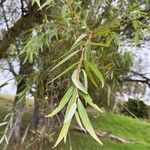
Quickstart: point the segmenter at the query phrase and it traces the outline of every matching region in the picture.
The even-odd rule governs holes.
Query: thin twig
[[[6,15],[6,13],[2,2],[1,6],[3,14],[4,19],[6,24],[7,30],[9,29],[8,21]]]
[[[82,63],[84,58],[84,50],[88,45],[88,44],[92,37],[93,33],[92,31],[89,35],[87,42],[85,44],[84,49],[83,47],[81,51],[81,55],[77,69],[78,73],[77,74],[77,79],[79,82],[79,76],[81,68]]]

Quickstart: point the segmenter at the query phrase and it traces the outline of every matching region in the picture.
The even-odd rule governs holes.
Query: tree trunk
[[[13,121],[14,119],[13,125],[14,129],[11,139],[13,142],[18,143],[19,142],[21,138],[20,137],[21,131],[22,117],[22,110],[24,106],[24,103],[20,103],[15,106],[14,116]]]
[[[36,131],[38,129],[39,119],[39,115],[40,103],[39,99],[36,98],[36,100],[34,96],[34,98],[34,109],[32,119],[32,129]]]
[[[26,93],[25,89],[26,87],[26,83],[27,79],[26,78],[22,78],[19,82],[18,80],[17,86],[17,90],[16,95],[13,106],[12,114],[11,119],[10,119],[7,127],[5,131],[5,133],[7,137],[7,139],[9,143],[12,142],[18,143],[21,139],[20,134],[21,136],[21,131],[22,117],[22,113],[24,112],[22,112],[25,105]],[[31,73],[32,69],[32,66],[28,64],[23,64],[21,61],[20,65],[20,69],[19,73],[20,77],[22,75],[26,75],[30,73]],[[6,144],[4,149],[7,149],[8,144]],[[21,92],[22,92],[24,91],[24,92],[22,95]]]

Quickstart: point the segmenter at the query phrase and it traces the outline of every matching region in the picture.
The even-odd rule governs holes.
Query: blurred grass
[[[11,110],[13,106],[13,101],[15,97],[15,96],[6,95],[0,94],[0,107],[7,108],[9,110]],[[32,99],[26,99],[25,109],[24,107],[23,111],[26,112],[30,111],[33,107],[34,103],[34,100]]]

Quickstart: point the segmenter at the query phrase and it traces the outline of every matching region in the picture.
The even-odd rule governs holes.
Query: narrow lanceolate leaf
[[[68,122],[70,119],[71,121],[71,119],[75,113],[76,112],[76,108],[77,108],[76,102],[74,102],[70,108],[70,109],[66,117],[65,118],[64,123]]]
[[[55,66],[50,70],[52,71],[64,63],[72,57],[81,50],[76,50],[78,51],[73,52],[62,60]]]
[[[71,49],[75,49],[73,48],[84,39],[87,35],[88,34],[81,34],[83,35],[79,36],[77,40],[76,40],[71,48]]]
[[[71,97],[74,91],[74,87],[70,87],[69,89],[63,97],[60,102],[59,106],[50,114],[45,117],[51,117],[58,113],[61,109],[62,110],[67,103]]]
[[[78,63],[79,62],[75,63],[70,66],[65,70],[54,78],[50,81],[49,80],[48,84],[54,81],[62,76],[68,72],[75,67]]]
[[[3,135],[0,140],[0,144],[2,144],[2,142],[3,142],[5,138],[4,135]]]
[[[90,69],[89,68],[86,63],[84,63],[84,67],[87,75],[90,80],[96,88],[98,88],[97,84],[94,79]]]
[[[87,76],[86,72],[82,69],[83,74],[84,78],[84,85],[86,90],[88,90],[88,83]]]
[[[54,146],[55,147],[59,144],[66,135],[68,131],[70,125],[70,121],[69,121],[65,123],[64,124],[61,130],[58,138]]]
[[[56,61],[64,57],[70,53],[71,52],[73,52],[71,51],[78,47],[81,43],[81,42],[87,35],[88,34],[84,34],[82,35],[77,39],[73,45],[70,50],[69,50],[63,55],[58,58],[59,59],[53,60]]]
[[[99,71],[94,62],[85,61],[87,65],[88,65],[90,70],[94,73],[101,82],[102,83],[102,87],[104,87],[104,78],[101,72]]]
[[[87,103],[94,108],[100,112],[103,113],[103,112],[97,105],[92,102],[92,97],[91,99],[90,95],[82,93],[81,92],[81,96],[85,99],[86,103]]]
[[[5,125],[9,122],[2,122],[1,124],[0,122],[0,127]]]
[[[79,114],[84,126],[89,133],[96,141],[102,145],[104,144],[99,140],[99,139],[95,133],[95,132],[91,124],[85,109],[80,99],[78,99],[78,108]]]
[[[75,70],[72,75],[71,77],[73,82],[76,87],[86,94],[87,94],[87,90],[85,88],[78,79],[78,70]]]
[[[76,120],[78,124],[85,133],[86,131],[83,126],[79,116],[77,111],[75,114]]]
[[[74,48],[69,50],[64,54],[52,62],[55,62],[67,56],[67,54],[68,56],[70,52],[71,53],[74,49],[80,45],[80,43],[78,43]]]
[[[68,132],[68,130],[71,122],[71,118],[72,119],[73,115],[71,115],[72,117],[70,117],[70,119],[67,121],[65,122],[64,120],[64,123],[59,135],[57,140],[54,146],[55,147],[61,142],[64,137],[65,140]],[[73,94],[69,101],[65,115],[65,121],[66,119],[66,118],[68,115],[71,109],[71,108],[76,100],[76,90],[74,90]]]

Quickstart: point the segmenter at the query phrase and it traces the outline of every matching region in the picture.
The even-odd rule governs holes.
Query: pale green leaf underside
[[[75,70],[72,75],[71,78],[75,86],[80,90],[86,94],[87,94],[87,90],[85,88],[81,83],[82,82],[78,81],[78,76],[77,78],[78,74],[78,70]]]
[[[75,114],[75,117],[78,124],[81,128],[83,130],[84,130],[85,133],[86,131],[83,126],[79,116],[77,111]]]
[[[0,127],[5,125],[9,122],[2,122],[1,124],[0,122]]]
[[[54,146],[55,147],[60,143],[63,138],[66,140],[66,138],[68,131],[71,121],[71,120],[73,116],[74,115],[71,115],[68,121],[65,122],[65,121],[64,122],[63,126],[61,130],[57,140]],[[72,106],[74,107],[73,104],[75,103],[76,99],[76,90],[74,90],[72,94],[72,96],[69,101],[68,104],[65,116],[65,119],[64,120],[66,120],[67,115],[68,117],[69,111],[70,111]]]
[[[83,74],[84,78],[84,85],[86,90],[88,90],[88,81],[86,72],[82,69]]]
[[[70,119],[71,121],[71,119],[75,113],[76,112],[76,108],[77,108],[76,102],[74,102],[70,108],[69,112],[68,113],[65,118],[64,123],[68,122]]]

